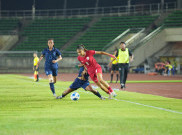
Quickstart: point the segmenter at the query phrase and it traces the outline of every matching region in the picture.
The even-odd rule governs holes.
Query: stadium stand
[[[55,46],[58,48],[60,48],[74,36],[75,34],[83,29],[84,29],[85,25],[92,19],[88,17],[85,18],[76,18],[58,19],[59,18],[53,19],[52,18],[46,19],[37,19],[32,22],[29,26],[25,27],[25,28],[22,34],[26,37],[26,40],[20,44],[16,46],[13,50],[16,51],[16,50],[21,51],[42,51],[42,49],[46,47],[48,38],[52,38],[56,41]]]
[[[56,41],[55,43],[56,47],[61,49],[69,40],[79,32],[83,30],[91,20],[93,18],[89,17],[84,17],[86,18],[68,18],[60,19],[56,18],[56,19],[52,18],[44,19],[37,19],[35,20],[26,27],[25,27],[23,32],[22,35],[27,38],[25,38],[25,40],[14,48],[13,49],[14,51],[18,50],[19,51],[42,51],[42,50],[47,44],[47,39],[52,38]],[[66,51],[75,51],[77,45],[80,44],[85,44],[88,49],[103,50],[101,49],[116,37],[127,29],[129,28],[133,28],[132,33],[134,33],[138,30],[135,28],[145,28],[154,22],[153,21],[158,17],[156,16],[110,16],[108,17],[103,17],[91,27],[90,27],[86,33],[82,36],[74,43],[68,46],[65,50]]]
[[[8,34],[9,31],[14,30],[18,27],[19,20],[17,19],[0,19],[0,33],[1,35],[5,35]]]
[[[166,19],[164,23],[165,25],[165,27],[181,27],[182,25],[182,11],[175,11],[169,15]]]
[[[102,17],[100,21],[96,22],[88,31],[85,35],[84,35],[78,40],[74,43],[66,48],[67,51],[74,51],[77,45],[79,44],[83,44],[89,49],[102,50],[102,48],[124,31],[129,28],[135,28],[135,29],[130,32],[135,33],[137,29],[136,28],[145,28],[149,26],[157,17],[158,16],[119,16],[121,17],[116,16],[112,16],[110,17]]]

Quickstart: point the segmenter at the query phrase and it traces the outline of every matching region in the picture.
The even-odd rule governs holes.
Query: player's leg
[[[111,70],[111,75],[110,73],[111,77],[110,83],[112,83],[113,79],[113,76],[114,72],[115,71]]]
[[[119,74],[118,63],[116,66],[116,75],[117,79],[116,77],[116,83],[117,83],[119,78]]]
[[[119,71],[116,71],[116,75],[117,79],[116,77],[116,84],[118,82],[119,78]]]
[[[56,68],[54,68],[48,71],[51,73],[48,75],[49,79],[50,88],[54,96],[56,97],[55,89],[54,85],[56,80],[57,72],[58,74],[58,69]]]
[[[112,89],[107,82],[103,80],[102,73],[97,73],[98,82],[102,84],[100,85],[102,85],[106,88],[108,89],[110,96],[112,96],[111,95],[115,97],[116,95],[116,94]],[[110,97],[110,98],[111,98],[112,97]]]
[[[111,78],[110,82],[111,84],[113,80],[114,70],[114,65],[112,63],[111,72]]]
[[[53,76],[54,84],[57,82],[57,76]]]
[[[104,81],[101,73],[97,73],[98,82],[99,82],[107,88],[109,88],[109,84],[105,81]]]
[[[124,87],[124,68],[122,64],[119,64],[119,68],[120,78],[121,89],[125,88]]]
[[[63,92],[61,96],[56,97],[56,99],[62,99],[63,98],[70,93],[76,90],[75,88],[75,90],[70,88],[69,88]]]
[[[83,85],[81,87],[87,91],[89,91],[96,95],[97,96],[101,99],[104,99],[100,94],[99,92],[93,89],[89,82],[90,81],[87,81],[81,84]]]
[[[36,69],[37,73],[37,80],[36,80],[38,83],[39,79],[39,71],[38,73],[39,69],[40,68]],[[36,67],[35,66],[35,68],[36,68]]]
[[[81,87],[81,84],[79,79],[77,77],[75,80],[66,91],[63,92],[62,95],[57,97],[57,99],[60,99],[64,97],[68,94],[76,90]]]
[[[126,64],[124,70],[124,88],[125,88],[127,77],[129,70],[129,66],[130,65]]]
[[[37,81],[37,71],[35,69],[34,74],[34,81]]]
[[[57,79],[58,72],[58,68],[52,68],[52,72],[54,84],[56,83]]]
[[[109,94],[109,93],[108,89],[104,86],[98,81],[97,76],[96,74],[89,74],[91,79],[95,82],[95,84],[99,87],[105,92],[108,94]]]
[[[37,83],[39,80],[39,72],[37,70]]]
[[[49,75],[48,73],[48,76],[50,88],[54,96],[56,97],[55,89],[54,86],[54,82],[53,77],[51,72],[51,70]]]

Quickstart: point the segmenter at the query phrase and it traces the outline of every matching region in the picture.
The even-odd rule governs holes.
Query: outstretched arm
[[[112,63],[116,58],[114,55],[101,51],[95,51],[95,55],[96,54],[106,55],[109,56],[113,58],[110,62],[108,66],[111,67]]]
[[[115,59],[117,58],[113,55],[102,51],[95,51],[95,55],[96,54],[106,55],[111,57]]]

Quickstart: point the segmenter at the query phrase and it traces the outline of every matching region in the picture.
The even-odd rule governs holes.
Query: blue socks
[[[99,92],[97,91],[95,94],[93,91],[94,94],[100,98],[101,98],[101,96]]]
[[[55,94],[54,83],[49,83],[50,87],[51,90],[53,94]]]

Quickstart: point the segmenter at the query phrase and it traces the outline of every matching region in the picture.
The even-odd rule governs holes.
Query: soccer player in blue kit
[[[61,99],[67,95],[68,94],[80,88],[82,88],[86,90],[86,91],[90,91],[91,92],[101,99],[104,100],[102,99],[106,99],[105,98],[101,96],[99,92],[93,89],[88,80],[89,75],[83,65],[81,66],[80,67],[80,68],[78,76],[75,80],[70,86],[69,88],[62,93],[62,95],[57,97],[57,99]]]
[[[56,82],[58,70],[58,64],[57,62],[61,60],[62,60],[61,53],[58,49],[54,47],[54,41],[53,39],[49,39],[48,42],[48,48],[47,48],[42,51],[42,55],[41,55],[38,63],[36,67],[37,69],[42,59],[45,57],[45,63],[44,68],[45,66],[45,72],[48,77],[49,81],[50,88],[53,94],[53,96],[57,97],[56,96],[54,85]]]

